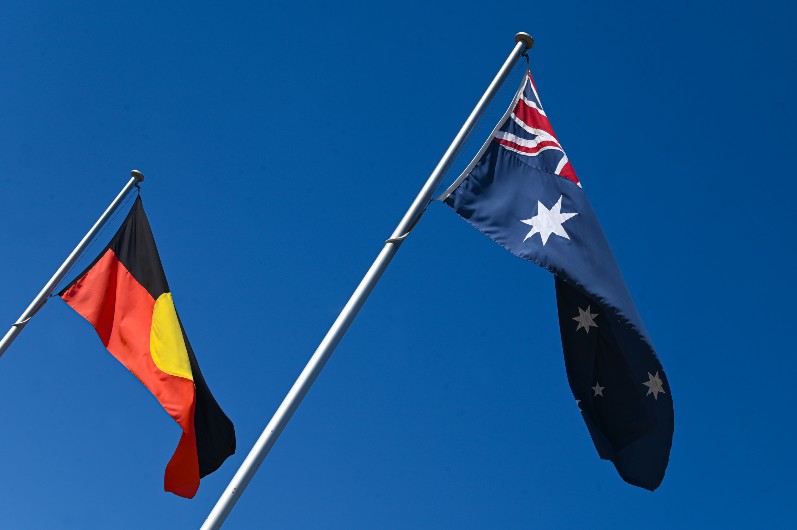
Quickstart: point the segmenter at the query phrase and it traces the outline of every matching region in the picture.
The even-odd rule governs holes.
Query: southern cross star
[[[579,315],[571,319],[578,322],[577,331],[583,328],[588,335],[590,327],[598,327],[594,320],[595,317],[599,316],[597,313],[593,314],[590,311],[590,307],[588,304],[586,311],[578,307]]]
[[[577,213],[561,213],[562,201],[562,195],[558,200],[549,210],[538,200],[538,214],[528,219],[520,221],[532,227],[530,231],[524,239],[524,242],[535,234],[539,233],[544,247],[552,233],[566,239],[570,239],[562,224],[571,218],[577,215]]]
[[[600,386],[600,385],[597,381],[595,387],[591,387],[594,392],[594,397],[600,396],[603,397],[603,393],[602,393],[605,388],[605,387]]]
[[[663,388],[662,381],[659,377],[658,370],[655,375],[651,375],[648,371],[649,381],[642,383],[648,387],[648,391],[646,395],[654,394],[654,399],[658,400],[657,399],[658,393],[666,393]]]

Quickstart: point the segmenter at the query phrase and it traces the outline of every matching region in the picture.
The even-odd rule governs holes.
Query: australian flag
[[[674,427],[672,398],[667,378],[623,279],[611,249],[577,177],[544,112],[531,73],[527,74],[511,105],[471,165],[440,198],[459,215],[515,255],[538,264],[554,274],[561,336],[569,384],[600,457],[612,461],[625,482],[651,490],[657,489],[663,479],[669,458]]]

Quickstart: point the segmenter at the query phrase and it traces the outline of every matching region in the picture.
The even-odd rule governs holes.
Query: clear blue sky
[[[179,439],[179,429],[146,390],[104,350],[92,328],[60,300],[50,300],[0,362],[0,528],[198,528],[508,52],[517,31],[529,31],[538,41],[530,56],[541,99],[602,223],[669,376],[677,415],[670,467],[660,490],[652,493],[624,484],[610,463],[599,460],[566,382],[551,275],[503,250],[437,203],[413,232],[229,519],[226,528],[692,528],[786,527],[793,522],[794,430],[794,234],[795,71],[794,8],[777,2],[696,2],[653,5],[635,2],[471,2],[333,3],[24,1],[6,0],[0,8],[0,279],[0,321],[4,333],[137,167],[147,176],[142,193],[178,309],[210,386],[237,429],[239,450],[189,501],[162,492],[162,472]],[[473,155],[517,84],[517,73],[466,151]]]

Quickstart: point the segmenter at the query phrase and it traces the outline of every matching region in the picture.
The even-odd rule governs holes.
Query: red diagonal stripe
[[[527,105],[521,97],[518,102],[513,112],[517,118],[530,127],[542,130],[548,133],[552,136],[556,137],[552,126],[547,117],[541,114],[538,110]]]
[[[534,147],[523,146],[514,142],[500,138],[495,138],[496,141],[502,145],[516,150],[526,154],[535,155],[539,153],[544,147],[552,147],[561,152],[562,150],[558,143],[551,141],[542,141]]]

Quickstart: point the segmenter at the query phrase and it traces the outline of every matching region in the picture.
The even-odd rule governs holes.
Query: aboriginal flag
[[[96,260],[59,294],[71,307],[92,324],[106,348],[148,388],[184,432],[165,472],[164,483],[165,490],[190,499],[197,493],[201,478],[215,471],[236,449],[234,426],[216,402],[204,379],[177,313],[142,202],[139,196],[119,230]]]

